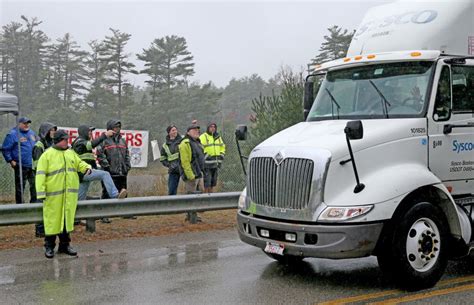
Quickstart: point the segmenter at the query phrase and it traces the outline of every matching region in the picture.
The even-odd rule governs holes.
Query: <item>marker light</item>
[[[413,57],[418,57],[422,55],[421,52],[413,52],[409,54]]]
[[[368,213],[373,207],[373,205],[369,205],[367,206],[341,207],[327,207],[319,217],[319,221],[342,221],[352,219],[363,215]]]
[[[369,59],[373,59],[377,56],[373,55],[368,55],[367,58]]]
[[[239,197],[238,204],[238,208],[241,209],[245,209],[246,193],[246,188],[244,188],[244,189]]]
[[[361,60],[363,57],[361,56],[357,56],[353,59],[357,60]]]
[[[350,60],[350,58],[344,58],[343,61],[345,62],[349,62]]]

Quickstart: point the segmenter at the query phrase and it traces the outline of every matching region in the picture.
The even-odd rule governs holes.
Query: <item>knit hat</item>
[[[64,130],[63,129],[58,129],[54,135],[53,139],[53,143],[56,144],[60,142],[65,139],[68,139],[69,137],[68,133]]]

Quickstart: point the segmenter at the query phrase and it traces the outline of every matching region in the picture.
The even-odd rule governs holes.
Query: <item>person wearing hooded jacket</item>
[[[216,123],[210,123],[207,128],[206,132],[201,135],[199,139],[204,149],[205,156],[204,175],[204,192],[209,193],[214,192],[214,189],[217,184],[218,169],[219,169],[224,158],[225,154],[225,145],[220,135],[217,131],[217,127]]]
[[[125,198],[127,194],[126,188],[121,189],[120,193],[119,193],[109,172],[97,169],[96,158],[92,150],[108,138],[112,137],[114,134],[113,130],[108,130],[95,139],[92,139],[92,131],[96,129],[92,126],[82,125],[78,127],[78,136],[71,145],[73,149],[83,161],[91,165],[92,169],[91,173],[86,176],[79,174],[80,181],[79,194],[79,200],[85,200],[87,197],[87,193],[91,181],[102,181],[107,193],[110,198]]]
[[[39,140],[35,144],[33,148],[32,154],[33,164],[33,171],[36,175],[36,170],[39,159],[46,149],[47,149],[53,145],[53,138],[55,133],[58,127],[52,123],[48,122],[45,122],[40,125],[39,132]],[[44,237],[44,225],[42,222],[35,225],[35,237]]]
[[[114,134],[110,137],[107,137],[97,148],[97,158],[102,169],[109,172],[116,187],[118,190],[127,189],[127,177],[128,173],[131,168],[130,156],[127,144],[124,138],[120,135],[121,127],[121,121],[112,119],[108,121],[106,125],[107,131],[112,130]],[[103,191],[102,198],[109,198],[107,192]]]
[[[168,195],[176,195],[179,183],[180,176],[179,163],[179,145],[183,137],[178,133],[177,127],[174,125],[169,125],[166,130],[167,134],[165,142],[162,147],[160,161],[164,166],[168,168]]]
[[[59,244],[58,253],[62,253],[73,256],[77,256],[77,252],[70,246],[70,233],[74,228],[74,221],[78,198],[79,179],[78,172],[88,175],[91,169],[90,165],[80,159],[76,153],[68,148],[68,133],[64,130],[56,130],[53,139],[53,146],[47,149],[41,156],[37,164],[36,179],[37,198],[43,202],[43,220],[45,228],[45,256],[48,258],[53,258],[56,239],[57,235],[59,238]]]

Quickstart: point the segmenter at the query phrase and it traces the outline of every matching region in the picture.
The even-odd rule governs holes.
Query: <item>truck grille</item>
[[[257,204],[270,207],[290,209],[303,209],[308,206],[311,190],[312,179],[314,167],[314,162],[308,159],[292,158],[286,158],[278,166],[272,157],[257,157],[250,160],[249,169],[249,183],[248,183],[250,199]]]

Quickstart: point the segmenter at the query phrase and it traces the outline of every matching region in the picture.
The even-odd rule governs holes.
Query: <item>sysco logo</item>
[[[434,10],[424,10],[420,11],[411,11],[400,14],[388,16],[377,20],[371,21],[361,25],[354,36],[358,37],[368,31],[384,29],[392,25],[398,25],[411,23],[416,24],[424,24],[429,23],[436,19],[438,15],[438,12]]]
[[[453,141],[453,146],[452,151],[454,151],[457,153],[459,153],[469,151],[473,151],[474,149],[474,142],[459,142],[456,140]]]

